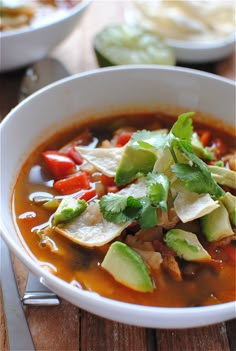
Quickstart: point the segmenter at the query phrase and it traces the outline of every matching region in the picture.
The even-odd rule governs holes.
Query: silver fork
[[[35,350],[34,346],[30,332],[21,302],[17,285],[16,283],[9,250],[6,244],[0,236],[1,259],[0,282],[4,304],[4,308],[6,323],[6,327],[9,345],[10,350],[18,350],[31,351]]]
[[[60,62],[55,59],[51,58],[44,58],[31,66],[27,69],[22,81],[20,89],[18,101],[20,102],[33,93],[43,87],[49,84],[65,77],[69,76],[69,72],[66,69]],[[36,305],[40,306],[47,305],[56,305],[60,304],[60,300],[54,293],[49,290],[43,285],[40,282],[33,274],[29,272],[26,287],[25,292],[22,298],[22,303],[25,305]]]

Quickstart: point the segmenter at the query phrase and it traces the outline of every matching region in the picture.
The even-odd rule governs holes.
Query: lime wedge
[[[111,25],[106,27],[95,36],[93,45],[100,68],[103,67],[116,65],[137,64],[148,64],[171,65],[175,65],[175,56],[171,47],[169,47],[162,36],[155,32],[149,30],[137,25],[118,24],[116,25]]]

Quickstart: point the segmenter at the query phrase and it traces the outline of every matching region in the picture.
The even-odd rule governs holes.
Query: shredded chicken
[[[148,229],[140,229],[136,234],[137,239],[143,242],[146,241],[151,241],[162,238],[163,234],[163,231],[161,227],[160,226],[156,226]]]
[[[223,160],[225,164],[228,164],[229,168],[234,171],[236,171],[236,152],[228,154],[225,156],[224,156]]]
[[[234,232],[235,234],[228,237],[222,239],[215,242],[212,242],[212,246],[214,246],[218,247],[228,245],[231,241],[235,241],[236,239],[236,229],[234,229]]]
[[[125,241],[127,245],[133,248],[136,248],[145,251],[154,251],[154,249],[153,245],[151,241],[143,241],[138,238],[137,235],[128,235]]]
[[[166,229],[170,229],[174,228],[179,221],[179,219],[175,211],[174,207],[171,207],[168,211],[164,211],[158,210],[158,225]]]
[[[154,274],[160,270],[160,266],[163,260],[161,255],[159,252],[151,251],[146,251],[135,248],[134,249],[142,258],[149,268],[151,270],[152,270]]]
[[[114,146],[112,144],[109,140],[105,139],[107,140],[103,140],[100,146],[102,148],[110,148]]]
[[[182,277],[180,269],[178,264],[174,256],[164,256],[163,259],[162,266],[169,274],[173,279],[177,281],[181,281],[182,279]]]

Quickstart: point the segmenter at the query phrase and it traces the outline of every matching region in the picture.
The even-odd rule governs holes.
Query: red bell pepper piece
[[[119,189],[117,185],[109,185],[106,187],[107,193],[115,193],[119,191]]]
[[[116,185],[115,184],[114,179],[113,177],[109,177],[104,174],[102,174],[101,177],[101,182],[105,187],[110,186]]]
[[[121,147],[125,145],[130,139],[133,133],[134,132],[122,132],[119,136],[117,141],[117,145],[115,146],[120,147]]]
[[[69,157],[65,154],[58,151],[44,151],[42,155],[45,161],[48,168],[53,175],[56,179],[59,179],[74,173],[76,170],[76,166],[74,161]]]
[[[64,195],[68,195],[84,189],[89,189],[90,185],[89,178],[86,172],[79,172],[81,173],[76,173],[76,174],[67,178],[56,181],[53,186],[55,190],[59,192]]]
[[[88,201],[90,200],[96,196],[96,190],[94,189],[90,189],[92,190],[88,190],[84,192],[81,196],[78,197],[81,199],[85,199],[83,200]]]
[[[211,136],[211,131],[207,130],[198,130],[197,132],[200,138],[200,140],[203,146],[205,147],[210,144],[210,140],[212,135]]]
[[[105,186],[107,194],[108,193],[115,193],[119,191],[119,189],[117,185],[116,185],[113,177],[109,177],[103,174],[101,176],[101,183]]]
[[[83,163],[83,158],[81,156],[76,150],[74,146],[73,146],[69,148],[67,152],[67,154],[70,158],[74,160],[75,163],[79,165]]]

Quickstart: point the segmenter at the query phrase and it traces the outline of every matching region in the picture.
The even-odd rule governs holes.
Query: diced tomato
[[[89,178],[86,172],[80,172],[70,177],[56,181],[53,186],[55,190],[56,190],[62,194],[65,195],[71,194],[84,189],[89,189],[90,185]]]
[[[117,185],[109,185],[106,187],[107,193],[115,193],[119,191],[119,189]]]
[[[74,146],[73,146],[69,148],[67,152],[67,155],[74,160],[75,163],[79,165],[83,163],[83,158],[81,156],[76,150]]]
[[[105,187],[107,193],[115,193],[119,191],[119,189],[114,180],[114,178],[106,176],[107,175],[102,174],[101,177],[101,182]]]
[[[228,245],[227,244],[224,248],[224,251],[229,259],[230,260],[234,262],[236,262],[236,247],[231,244]]]
[[[209,145],[211,137],[211,131],[207,130],[201,130],[197,131],[197,132],[200,138],[200,140],[204,147],[208,145]]]
[[[120,134],[117,141],[117,145],[115,146],[120,147],[121,147],[125,145],[130,139],[133,133],[134,132],[124,132]]]
[[[85,199],[83,200],[88,201],[90,200],[96,196],[96,191],[95,189],[91,189],[91,190],[86,191],[80,196],[78,197],[81,199]]]
[[[56,179],[59,179],[72,174],[76,171],[76,166],[74,161],[69,157],[65,154],[57,151],[44,151],[42,155],[48,168],[53,175]]]
[[[115,185],[114,179],[113,177],[109,177],[104,174],[102,174],[101,177],[101,183],[105,186],[110,186]]]

